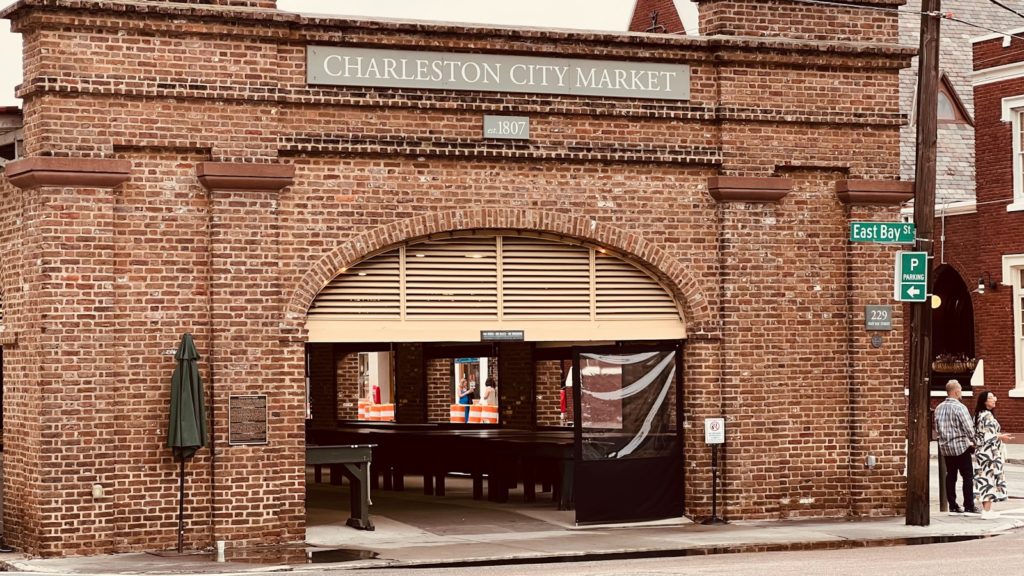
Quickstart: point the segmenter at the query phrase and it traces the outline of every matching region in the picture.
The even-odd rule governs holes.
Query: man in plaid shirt
[[[972,455],[974,447],[974,427],[968,410],[960,401],[962,390],[961,386],[957,380],[950,380],[946,385],[947,398],[935,410],[934,421],[938,439],[939,454],[944,458],[946,466],[945,488],[950,514],[979,514],[974,505]],[[964,508],[958,506],[956,500],[956,478],[958,471],[962,478],[963,486]]]

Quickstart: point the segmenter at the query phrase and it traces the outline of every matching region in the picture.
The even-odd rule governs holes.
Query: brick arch
[[[639,263],[657,276],[682,306],[688,334],[712,333],[713,316],[708,302],[698,284],[685,267],[658,247],[633,233],[583,217],[535,210],[479,207],[464,210],[432,213],[385,225],[366,232],[334,248],[308,269],[296,285],[285,311],[285,321],[298,329],[317,294],[343,269],[387,248],[439,233],[474,230],[520,230],[560,235],[603,245]]]

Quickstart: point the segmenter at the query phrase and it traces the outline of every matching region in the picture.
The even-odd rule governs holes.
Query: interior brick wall
[[[527,342],[499,343],[499,356],[502,360],[498,367],[499,395],[499,417],[502,424],[507,427],[521,429],[534,429],[536,425],[536,414],[534,373],[535,367],[532,344]]]
[[[563,362],[559,360],[536,361],[536,423],[541,426],[559,426],[563,424],[560,407],[560,393],[564,374],[562,366]],[[567,417],[567,421],[571,423],[571,418]],[[571,402],[571,397],[567,403]]]
[[[724,499],[730,519],[898,514],[904,498],[897,466],[905,420],[893,398],[902,398],[898,309],[892,344],[872,350],[863,331],[862,305],[890,299],[892,250],[849,244],[850,219],[896,220],[898,206],[846,207],[834,195],[835,179],[895,179],[899,166],[899,72],[912,52],[895,46],[895,17],[788,3],[701,2],[712,31],[737,38],[633,37],[545,30],[524,32],[516,54],[691,63],[692,98],[684,102],[591,97],[307,86],[305,44],[341,44],[507,53],[511,39],[462,26],[387,24],[341,28],[296,16],[237,8],[167,4],[141,13],[134,4],[56,4],[27,0],[4,11],[24,40],[25,145],[28,155],[130,160],[131,178],[115,188],[0,184],[0,267],[5,317],[4,371],[5,449],[4,521],[8,542],[32,554],[55,556],[171,548],[176,536],[177,468],[164,444],[172,352],[185,329],[194,332],[207,379],[212,444],[188,464],[188,545],[300,542],[304,537],[305,311],[334,273],[376,251],[433,233],[496,228],[557,234],[607,247],[652,271],[681,303],[686,324],[687,514],[708,514],[709,458],[699,427],[704,417],[726,416]],[[529,428],[549,406],[534,391],[535,368],[528,342],[503,344],[499,380],[503,424]],[[195,174],[198,162],[211,161],[295,167],[294,183],[280,190],[205,189]],[[396,344],[397,421],[423,423],[431,413],[422,345]],[[267,393],[270,412],[267,445],[228,445],[227,405],[231,395]],[[778,202],[716,202],[707,192],[709,176],[793,177],[795,190]],[[481,140],[481,115],[509,111],[531,117],[530,143]],[[829,36],[806,45],[737,36],[775,34],[812,39]],[[92,501],[92,484],[109,486],[108,497]],[[862,466],[868,452],[881,458],[873,471]]]
[[[336,424],[340,407],[339,401],[340,392],[338,384],[337,370],[339,363],[332,344],[311,344],[308,348],[308,367],[310,383],[309,399],[312,418],[310,424],[313,428],[333,428]]]
[[[394,346],[395,368],[395,422],[400,423],[427,423],[428,411],[426,381],[426,370],[427,362],[424,356],[423,344],[419,343],[399,343]]]
[[[337,419],[344,420],[358,420],[359,382],[359,353],[353,352],[338,357],[335,374],[337,394],[336,400],[337,408]]]
[[[439,423],[448,423],[450,419],[450,407],[453,402],[451,381],[452,367],[453,360],[449,358],[435,358],[427,361],[428,421]]]

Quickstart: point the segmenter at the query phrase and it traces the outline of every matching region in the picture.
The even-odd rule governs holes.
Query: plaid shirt
[[[948,456],[958,456],[965,453],[974,443],[974,427],[968,410],[959,400],[948,398],[935,409],[935,423],[938,439],[938,446],[940,454]]]

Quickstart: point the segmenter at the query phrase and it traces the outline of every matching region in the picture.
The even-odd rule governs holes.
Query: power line
[[[1024,13],[1019,12],[1016,10],[1004,4],[997,0],[988,0],[993,4],[1002,8],[1024,19]]]
[[[984,26],[968,21],[957,18],[950,13],[943,16],[945,19],[979,29],[994,33],[1001,36],[1024,40],[1024,36],[1017,34],[1013,34],[1008,32],[1002,31]]]

